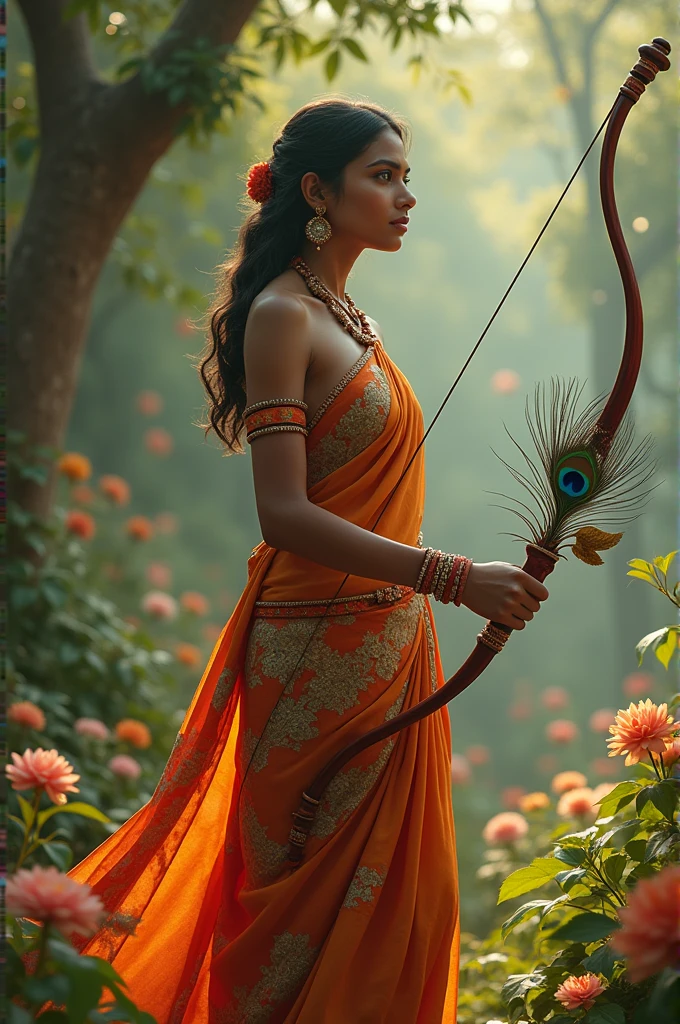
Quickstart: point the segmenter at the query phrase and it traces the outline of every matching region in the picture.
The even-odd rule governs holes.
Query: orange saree
[[[299,869],[285,867],[289,832],[301,793],[332,756],[355,738],[426,697],[445,682],[428,599],[410,589],[352,575],[320,621],[327,600],[336,593],[344,574],[262,543],[248,559],[248,582],[211,655],[153,798],[68,874],[100,895],[109,915],[93,938],[72,940],[81,951],[108,959],[127,982],[130,998],[165,1024],[455,1024],[459,946],[458,883],[450,782],[450,730],[447,707],[351,759],[327,787]],[[348,371],[311,421],[307,442],[309,500],[367,529],[371,529],[423,434],[422,412],[408,382],[377,341]],[[425,500],[422,448],[375,531],[407,544],[417,545]]]

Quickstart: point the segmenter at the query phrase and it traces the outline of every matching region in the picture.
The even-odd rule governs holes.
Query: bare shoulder
[[[377,321],[371,317],[367,315],[367,319],[371,327],[371,328],[378,337],[384,345],[384,339],[382,329]]]
[[[272,282],[254,299],[248,314],[244,338],[244,358],[248,404],[274,397],[303,397],[305,376],[311,357],[311,332],[309,328],[309,310],[302,297],[286,287],[279,278]]]

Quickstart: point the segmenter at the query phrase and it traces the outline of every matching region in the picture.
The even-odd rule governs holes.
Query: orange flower
[[[14,702],[8,709],[8,719],[26,728],[31,728],[41,732],[45,729],[46,719],[42,709],[30,701],[26,701]]]
[[[519,388],[521,381],[519,374],[515,371],[511,369],[499,369],[491,376],[491,387],[494,392],[498,394],[510,394],[515,392]]]
[[[557,719],[548,723],[546,727],[546,734],[548,739],[555,743],[566,744],[571,742],[576,739],[579,733],[578,727],[573,721],[566,719]]]
[[[627,970],[632,982],[637,983],[668,967],[680,971],[680,865],[674,864],[662,868],[656,875],[640,880],[628,897],[628,905],[618,910],[622,926],[610,939],[610,945],[614,950],[627,958]]]
[[[144,516],[139,515],[128,518],[126,525],[126,532],[128,536],[137,541],[149,541],[154,536],[154,529],[150,520]]]
[[[471,771],[469,762],[462,754],[451,753],[451,781],[453,785],[459,785],[467,783],[471,777]]]
[[[71,492],[72,500],[82,505],[91,505],[94,501],[95,497],[95,493],[88,485],[83,484],[74,487]]]
[[[654,680],[652,675],[647,672],[634,672],[625,677],[623,684],[623,691],[626,696],[631,697],[641,696],[652,691],[654,684]]]
[[[550,710],[560,710],[566,707],[569,702],[569,696],[567,692],[563,687],[556,686],[546,687],[541,696],[541,701],[544,707]]]
[[[570,789],[561,796],[557,806],[557,812],[561,817],[586,818],[594,821],[598,817],[599,811],[593,804],[594,795],[593,790],[588,787],[581,787],[574,789]]]
[[[488,762],[490,757],[490,753],[488,747],[480,744],[471,746],[465,751],[466,756],[470,764],[478,766],[482,765]]]
[[[51,924],[65,935],[75,932],[86,936],[95,932],[107,913],[100,897],[93,893],[89,885],[78,883],[52,865],[45,867],[34,865],[30,870],[22,868],[7,880],[6,894],[8,911],[15,917],[23,917]]]
[[[152,562],[147,565],[145,572],[148,582],[153,586],[162,589],[168,589],[172,584],[172,572],[170,567],[164,563],[160,562]]]
[[[96,526],[94,518],[88,513],[81,510],[72,509],[68,512],[65,520],[65,524],[67,531],[76,535],[85,540],[89,540],[93,538],[96,532]]]
[[[615,719],[616,713],[615,709],[603,708],[595,711],[590,715],[589,724],[591,730],[597,733],[608,733],[609,727]]]
[[[554,793],[561,794],[569,790],[579,788],[587,785],[587,777],[579,771],[570,770],[561,772],[554,776],[551,785]]]
[[[178,643],[175,649],[175,654],[178,661],[182,664],[189,667],[194,667],[200,664],[201,660],[201,650],[196,646],[189,643]]]
[[[636,764],[644,757],[647,751],[661,753],[666,749],[667,741],[671,740],[676,726],[672,715],[668,714],[667,704],[655,705],[648,697],[646,701],[639,701],[637,705],[631,702],[627,710],[620,710],[616,716],[615,723],[608,728],[613,737],[607,741],[610,748],[608,756],[612,757],[626,753],[625,767]]]
[[[136,719],[123,719],[117,723],[114,730],[117,737],[122,740],[126,740],[133,746],[140,749],[144,749],[150,746],[152,742],[151,732],[146,724]]]
[[[178,608],[176,600],[171,595],[159,590],[154,590],[147,593],[142,600],[141,605],[144,612],[156,618],[167,620],[172,620],[177,616]]]
[[[130,488],[128,483],[120,476],[110,474],[100,477],[99,486],[102,493],[115,504],[122,506],[128,504],[130,497]]]
[[[136,400],[137,408],[143,415],[156,415],[161,412],[163,405],[163,401],[161,396],[158,392],[151,390],[144,390],[139,393]]]
[[[173,448],[173,438],[167,430],[158,427],[147,430],[144,437],[145,445],[148,451],[156,455],[164,456],[170,454]]]
[[[528,831],[528,822],[522,815],[513,811],[508,811],[497,814],[488,821],[483,831],[483,837],[487,844],[492,845],[503,843],[514,842],[525,836]]]
[[[72,772],[72,765],[55,749],[45,750],[39,747],[34,751],[28,747],[21,756],[15,752],[10,753],[15,764],[5,766],[5,771],[13,789],[19,791],[30,789],[44,789],[48,797],[54,804],[62,805],[67,802],[66,792],[80,792],[80,790],[72,784],[79,780],[81,776]]]
[[[662,759],[665,765],[670,765],[675,763],[680,757],[680,736],[673,739],[667,746],[665,750],[662,754]]]
[[[501,791],[501,802],[504,807],[510,810],[518,808],[522,799],[526,794],[526,788],[515,785],[506,787]]]
[[[196,591],[185,591],[180,597],[180,603],[183,608],[193,614],[200,616],[206,615],[209,609],[209,604],[204,595]]]
[[[79,453],[72,452],[62,455],[57,462],[57,469],[72,482],[83,482],[91,477],[92,469],[90,460],[85,456]]]
[[[556,990],[555,997],[568,1010],[573,1010],[581,1008],[588,1009],[593,1005],[597,997],[604,992],[605,987],[596,975],[589,973],[578,977],[573,975],[567,978]]]
[[[530,813],[533,811],[547,809],[550,805],[550,796],[546,793],[541,791],[537,791],[526,794],[521,800],[519,806],[520,811],[525,814]]]

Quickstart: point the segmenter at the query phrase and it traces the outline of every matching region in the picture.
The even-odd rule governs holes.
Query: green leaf
[[[534,915],[540,910],[547,906],[552,901],[544,900],[534,900],[523,905],[514,912],[501,926],[501,935],[503,939],[520,923],[527,918]]]
[[[624,1024],[625,1020],[625,1013],[623,1007],[617,1004],[607,1003],[592,1007],[582,1020],[581,1024]]]
[[[640,783],[633,781],[624,781],[602,799],[599,803],[599,817],[608,817],[614,815],[633,800],[640,787]]]
[[[628,842],[625,846],[625,850],[629,858],[634,862],[642,862],[645,858],[645,854],[648,841],[645,839],[635,839]]]
[[[340,64],[340,51],[336,49],[330,53],[325,62],[325,71],[326,77],[329,82],[334,79],[338,72]]]
[[[672,828],[656,832],[647,840],[644,860],[646,863],[669,856],[676,846],[680,848],[680,830],[675,826]]]
[[[61,805],[57,805],[40,812],[38,816],[38,821],[39,827],[42,827],[43,823],[56,813],[72,813],[104,823],[108,823],[111,819],[95,806],[79,801],[74,801]]]
[[[554,878],[557,882],[566,893],[587,874],[587,870],[583,868],[573,868],[566,871],[562,871]]]
[[[648,634],[639,641],[635,648],[638,658],[638,665],[642,664],[644,655],[649,647],[656,644],[666,637],[669,627],[664,627],[654,632]]]
[[[642,830],[643,825],[640,819],[634,818],[623,822],[608,830],[593,843],[593,850],[596,852],[603,850],[606,846],[611,846],[619,849],[634,837],[638,832]]]
[[[73,853],[69,846],[65,843],[47,842],[41,844],[43,850],[60,871],[66,873],[72,865],[73,857]]]
[[[582,960],[582,964],[587,971],[596,974],[602,974],[609,980],[611,980],[616,960],[616,956],[608,943],[604,943],[592,953]]]
[[[33,821],[33,806],[27,801],[17,792],[16,796],[25,825],[30,825]]]
[[[524,974],[510,975],[504,985],[501,991],[501,998],[505,1003],[510,1004],[514,1001],[519,999],[523,1001],[527,993],[533,988],[539,987],[544,983],[545,979],[543,973],[535,972],[531,974]]]
[[[604,872],[607,878],[616,885],[619,882],[628,863],[628,858],[626,854],[622,853],[618,853],[608,857],[604,863]]]
[[[592,913],[583,913],[576,915],[548,936],[552,939],[564,939],[571,942],[593,942],[606,937],[621,926],[614,919],[602,914]]]
[[[652,576],[654,575],[652,563],[641,559],[637,559],[628,560],[627,564],[632,568],[647,573]]]
[[[674,822],[678,801],[678,785],[673,779],[669,779],[652,786],[651,801],[657,808],[670,822]]]
[[[668,627],[668,632],[665,641],[658,643],[655,649],[655,656],[663,665],[667,670],[673,653],[678,649],[678,627]]]
[[[556,875],[563,871],[562,862],[553,856],[549,858],[536,858],[529,866],[518,869],[510,874],[504,881],[501,887],[498,899],[499,904],[507,900],[531,891],[554,879]]]
[[[554,850],[554,857],[571,866],[577,867],[582,864],[586,857],[586,851],[581,848],[573,847],[565,848],[557,845]]]
[[[658,587],[655,577],[652,576],[646,573],[635,570],[627,571],[627,575],[633,577],[638,578],[642,580]]]
[[[349,52],[357,59],[368,63],[368,58],[367,56],[359,44],[354,40],[350,38],[343,38],[342,43]]]
[[[661,556],[654,558],[654,566],[660,569],[664,576],[667,574],[670,565],[674,557],[678,552],[676,549],[665,556]]]

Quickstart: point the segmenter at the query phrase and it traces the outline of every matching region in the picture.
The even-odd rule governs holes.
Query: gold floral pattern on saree
[[[288,844],[280,844],[268,837],[267,827],[261,824],[251,803],[247,801],[242,803],[241,818],[241,838],[247,877],[246,889],[257,888],[270,884],[278,877],[287,858]]]
[[[438,683],[435,656],[435,648],[434,633],[430,616],[431,612],[427,604],[424,601],[424,620],[428,653],[429,664],[431,685],[431,692],[435,692],[438,687]]]
[[[233,668],[228,667],[223,670],[218,679],[211,701],[212,707],[220,714],[224,711],[233,690],[236,682],[237,674]]]
[[[267,1024],[275,1010],[293,999],[311,971],[322,946],[311,946],[311,935],[285,932],[274,937],[270,953],[270,964],[260,966],[261,977],[254,986],[236,986],[233,990],[234,1000],[229,1007],[223,1009],[210,1007],[210,1019],[217,1024]]]
[[[357,869],[343,901],[342,907],[346,909],[354,909],[361,903],[372,903],[375,898],[375,889],[382,887],[386,876],[387,869],[378,870],[362,864]]]
[[[386,616],[379,632],[365,631],[362,642],[353,649],[343,653],[330,647],[324,638],[330,626],[354,625],[355,616],[338,616],[321,624],[303,620],[288,620],[271,623],[261,619],[254,622],[249,643],[246,677],[249,689],[261,684],[260,675],[278,679],[283,686],[288,682],[292,667],[300,660],[296,679],[305,671],[313,673],[298,695],[289,694],[279,699],[259,741],[251,766],[251,771],[260,772],[268,765],[270,751],[280,746],[300,752],[303,743],[319,736],[317,721],[319,711],[334,711],[340,716],[359,705],[361,693],[365,693],[377,678],[389,681],[396,673],[404,647],[413,643],[423,606],[423,596],[415,593],[410,599],[392,609]],[[316,635],[302,659],[300,659],[300,640],[307,640],[316,628]]]
[[[376,363],[369,367],[369,378],[362,392],[332,428],[317,441],[307,445],[307,483],[308,489],[354,458],[380,436],[385,426],[391,406],[391,393],[388,380],[383,370]]]

